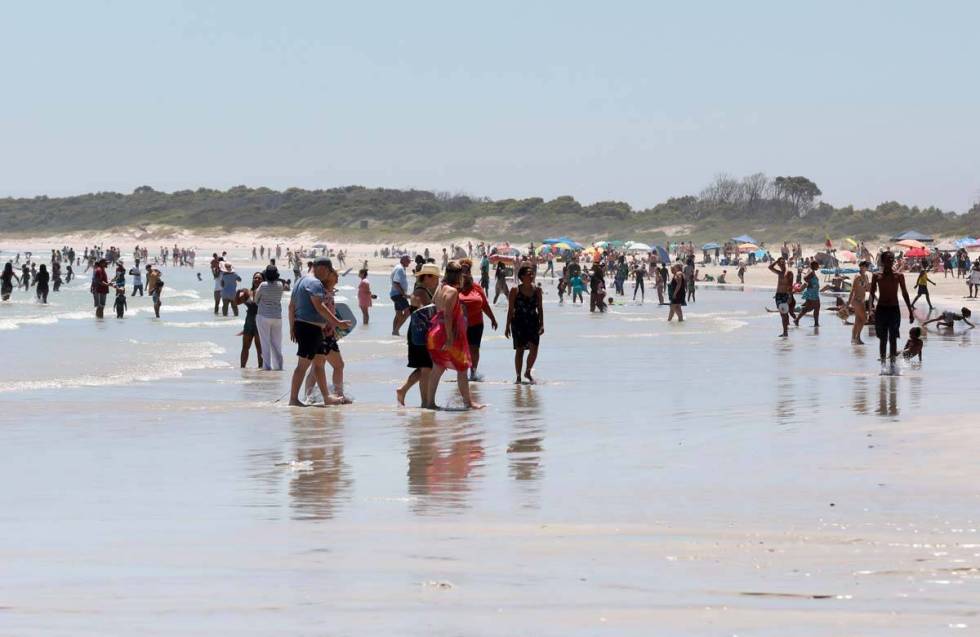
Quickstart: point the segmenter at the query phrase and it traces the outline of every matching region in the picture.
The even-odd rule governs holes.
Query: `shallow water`
[[[560,307],[546,280],[546,326],[535,386],[513,385],[510,343],[488,329],[475,396],[490,406],[482,412],[429,412],[395,407],[393,389],[406,376],[404,339],[390,337],[391,306],[379,302],[368,325],[342,342],[352,407],[296,410],[275,401],[287,390],[288,374],[238,369],[240,319],[216,317],[208,310],[212,284],[188,271],[164,271],[167,288],[161,320],[153,319],[148,300],[131,301],[132,317],[92,320],[86,275],[42,308],[20,294],[0,307],[1,411],[0,559],[4,565],[0,625],[3,634],[472,634],[899,635],[972,634],[980,624],[980,511],[976,489],[975,340],[972,334],[928,339],[923,367],[905,365],[901,377],[879,377],[875,347],[853,348],[840,321],[826,314],[818,332],[809,319],[786,340],[775,339],[779,318],[764,311],[770,293],[703,287],[682,325],[664,323],[665,309],[654,304],[616,306],[600,317],[571,304]],[[451,384],[444,383],[439,401],[457,404]],[[371,280],[383,302],[387,289],[383,274]]]

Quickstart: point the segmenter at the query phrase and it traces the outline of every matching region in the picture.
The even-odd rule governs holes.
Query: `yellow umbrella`
[[[850,237],[844,238],[844,242],[853,247],[857,247],[859,245],[857,241]]]
[[[561,242],[553,244],[553,246],[561,250],[572,250],[571,246],[567,243],[563,242]]]

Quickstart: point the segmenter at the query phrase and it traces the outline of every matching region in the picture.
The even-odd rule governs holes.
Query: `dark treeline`
[[[0,199],[0,230],[5,232],[40,233],[167,226],[189,228],[255,229],[266,234],[298,229],[330,230],[357,238],[418,235],[433,239],[464,235],[539,241],[546,234],[573,234],[581,239],[620,238],[655,241],[668,237],[688,240],[716,240],[747,232],[763,240],[819,240],[851,236],[869,239],[909,229],[944,235],[963,235],[980,233],[980,203],[964,214],[887,202],[872,209],[837,208],[817,200],[822,191],[806,177],[775,177],[756,174],[740,179],[721,174],[697,196],[675,197],[646,210],[635,210],[624,202],[606,201],[583,205],[571,197],[490,200],[457,194],[353,186],[323,190],[251,188],[240,186],[224,191],[203,188],[165,193],[143,185],[130,194],[107,192],[58,198]]]

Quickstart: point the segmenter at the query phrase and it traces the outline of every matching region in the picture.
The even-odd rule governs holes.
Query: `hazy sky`
[[[717,172],[807,175],[816,181],[832,204],[874,205],[888,199],[965,211],[980,193],[980,37],[980,2],[639,2],[587,1],[208,2],[78,1],[2,2],[0,12],[0,195],[71,194],[102,190],[129,191],[144,183],[163,190],[237,185],[318,188],[353,184],[442,190],[497,197],[572,195],[585,202],[615,198],[642,208],[675,195],[697,193]]]

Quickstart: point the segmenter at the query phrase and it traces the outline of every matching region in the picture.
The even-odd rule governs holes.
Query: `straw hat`
[[[441,276],[441,272],[439,268],[436,264],[430,263],[424,263],[421,267],[415,274],[416,278],[419,278],[426,275],[432,275],[437,277],[437,278]]]

